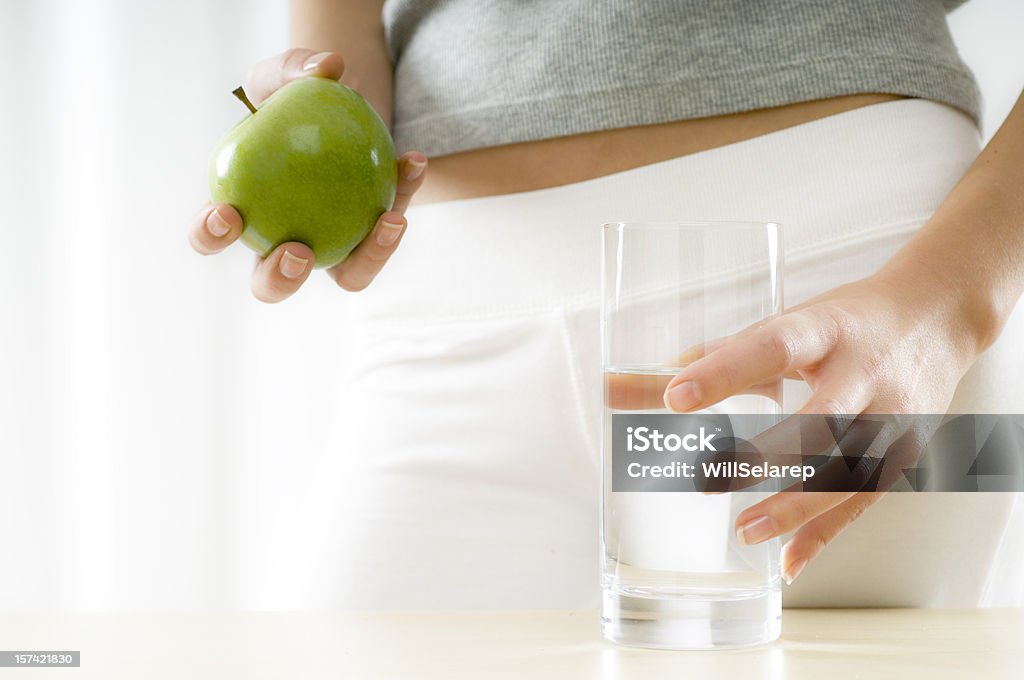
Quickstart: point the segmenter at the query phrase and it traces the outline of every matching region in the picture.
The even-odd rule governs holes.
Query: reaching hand
[[[663,393],[664,403],[673,411],[686,412],[706,408],[732,395],[756,391],[782,377],[805,380],[814,391],[801,414],[854,415],[865,413],[894,414],[940,414],[946,411],[958,382],[979,352],[969,321],[954,296],[920,286],[890,274],[874,276],[830,290],[759,327],[747,329],[712,346],[669,381]],[[784,551],[783,573],[790,582],[831,541],[883,495],[878,492],[803,492],[776,494],[744,510],[737,518],[736,530],[741,541],[752,545],[795,530]]]

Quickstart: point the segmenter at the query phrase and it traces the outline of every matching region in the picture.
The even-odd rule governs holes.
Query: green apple
[[[370,231],[381,214],[393,205],[397,181],[397,164],[393,142],[386,126],[377,114],[356,92],[334,80],[317,77],[301,77],[280,88],[258,107],[251,105],[240,87],[234,92],[249,108],[251,113],[228,133],[211,157],[209,175],[211,199],[233,205],[239,212],[245,225],[240,240],[264,257],[283,242],[298,241],[310,246],[316,256],[316,267],[329,267],[341,262]]]

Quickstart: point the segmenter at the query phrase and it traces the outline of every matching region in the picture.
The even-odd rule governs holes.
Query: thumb
[[[290,81],[300,77],[312,75],[339,80],[343,73],[345,65],[340,55],[332,52],[318,52],[304,48],[295,48],[263,60],[254,65],[248,74],[246,88],[251,101],[258,103],[266,99],[275,91]]]

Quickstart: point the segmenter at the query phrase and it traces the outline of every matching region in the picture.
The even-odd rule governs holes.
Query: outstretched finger
[[[857,492],[780,492],[772,495],[762,501],[743,510],[737,517],[735,523],[736,533],[740,542],[745,545],[758,544],[797,529],[852,497]]]
[[[838,327],[825,315],[804,310],[784,315],[748,334],[737,336],[686,367],[669,382],[665,394],[665,405],[674,411],[685,412],[709,406],[752,387],[772,382],[795,370],[812,366],[824,359],[834,346],[838,336]]]
[[[844,500],[827,511],[817,516],[799,528],[784,548],[782,558],[782,567],[783,575],[787,583],[792,583],[808,563],[812,560],[847,527],[855,521],[870,507],[879,501],[885,493],[879,492],[860,492]]]
[[[673,376],[667,375],[619,373],[606,373],[604,377],[605,401],[610,408],[626,410],[661,409],[665,407],[665,391]],[[780,397],[777,382],[751,386],[741,392],[744,394],[761,396],[775,400]]]

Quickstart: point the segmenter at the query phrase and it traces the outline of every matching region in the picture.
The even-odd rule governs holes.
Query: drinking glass
[[[778,422],[781,416],[781,380],[762,385],[687,416],[671,415],[662,399],[669,380],[687,365],[742,330],[758,326],[782,311],[782,230],[779,224],[744,222],[649,222],[603,224],[601,326],[603,371],[602,622],[605,638],[626,645],[674,649],[710,649],[745,646],[777,639],[781,625],[780,544],[778,538],[750,546],[740,543],[733,527],[739,513],[778,489],[766,483],[755,488],[711,494],[681,485],[684,480],[628,478],[623,469],[624,441],[640,428],[704,426],[709,435],[730,427],[730,436],[749,436]],[[653,461],[666,460],[649,451],[632,460]]]

